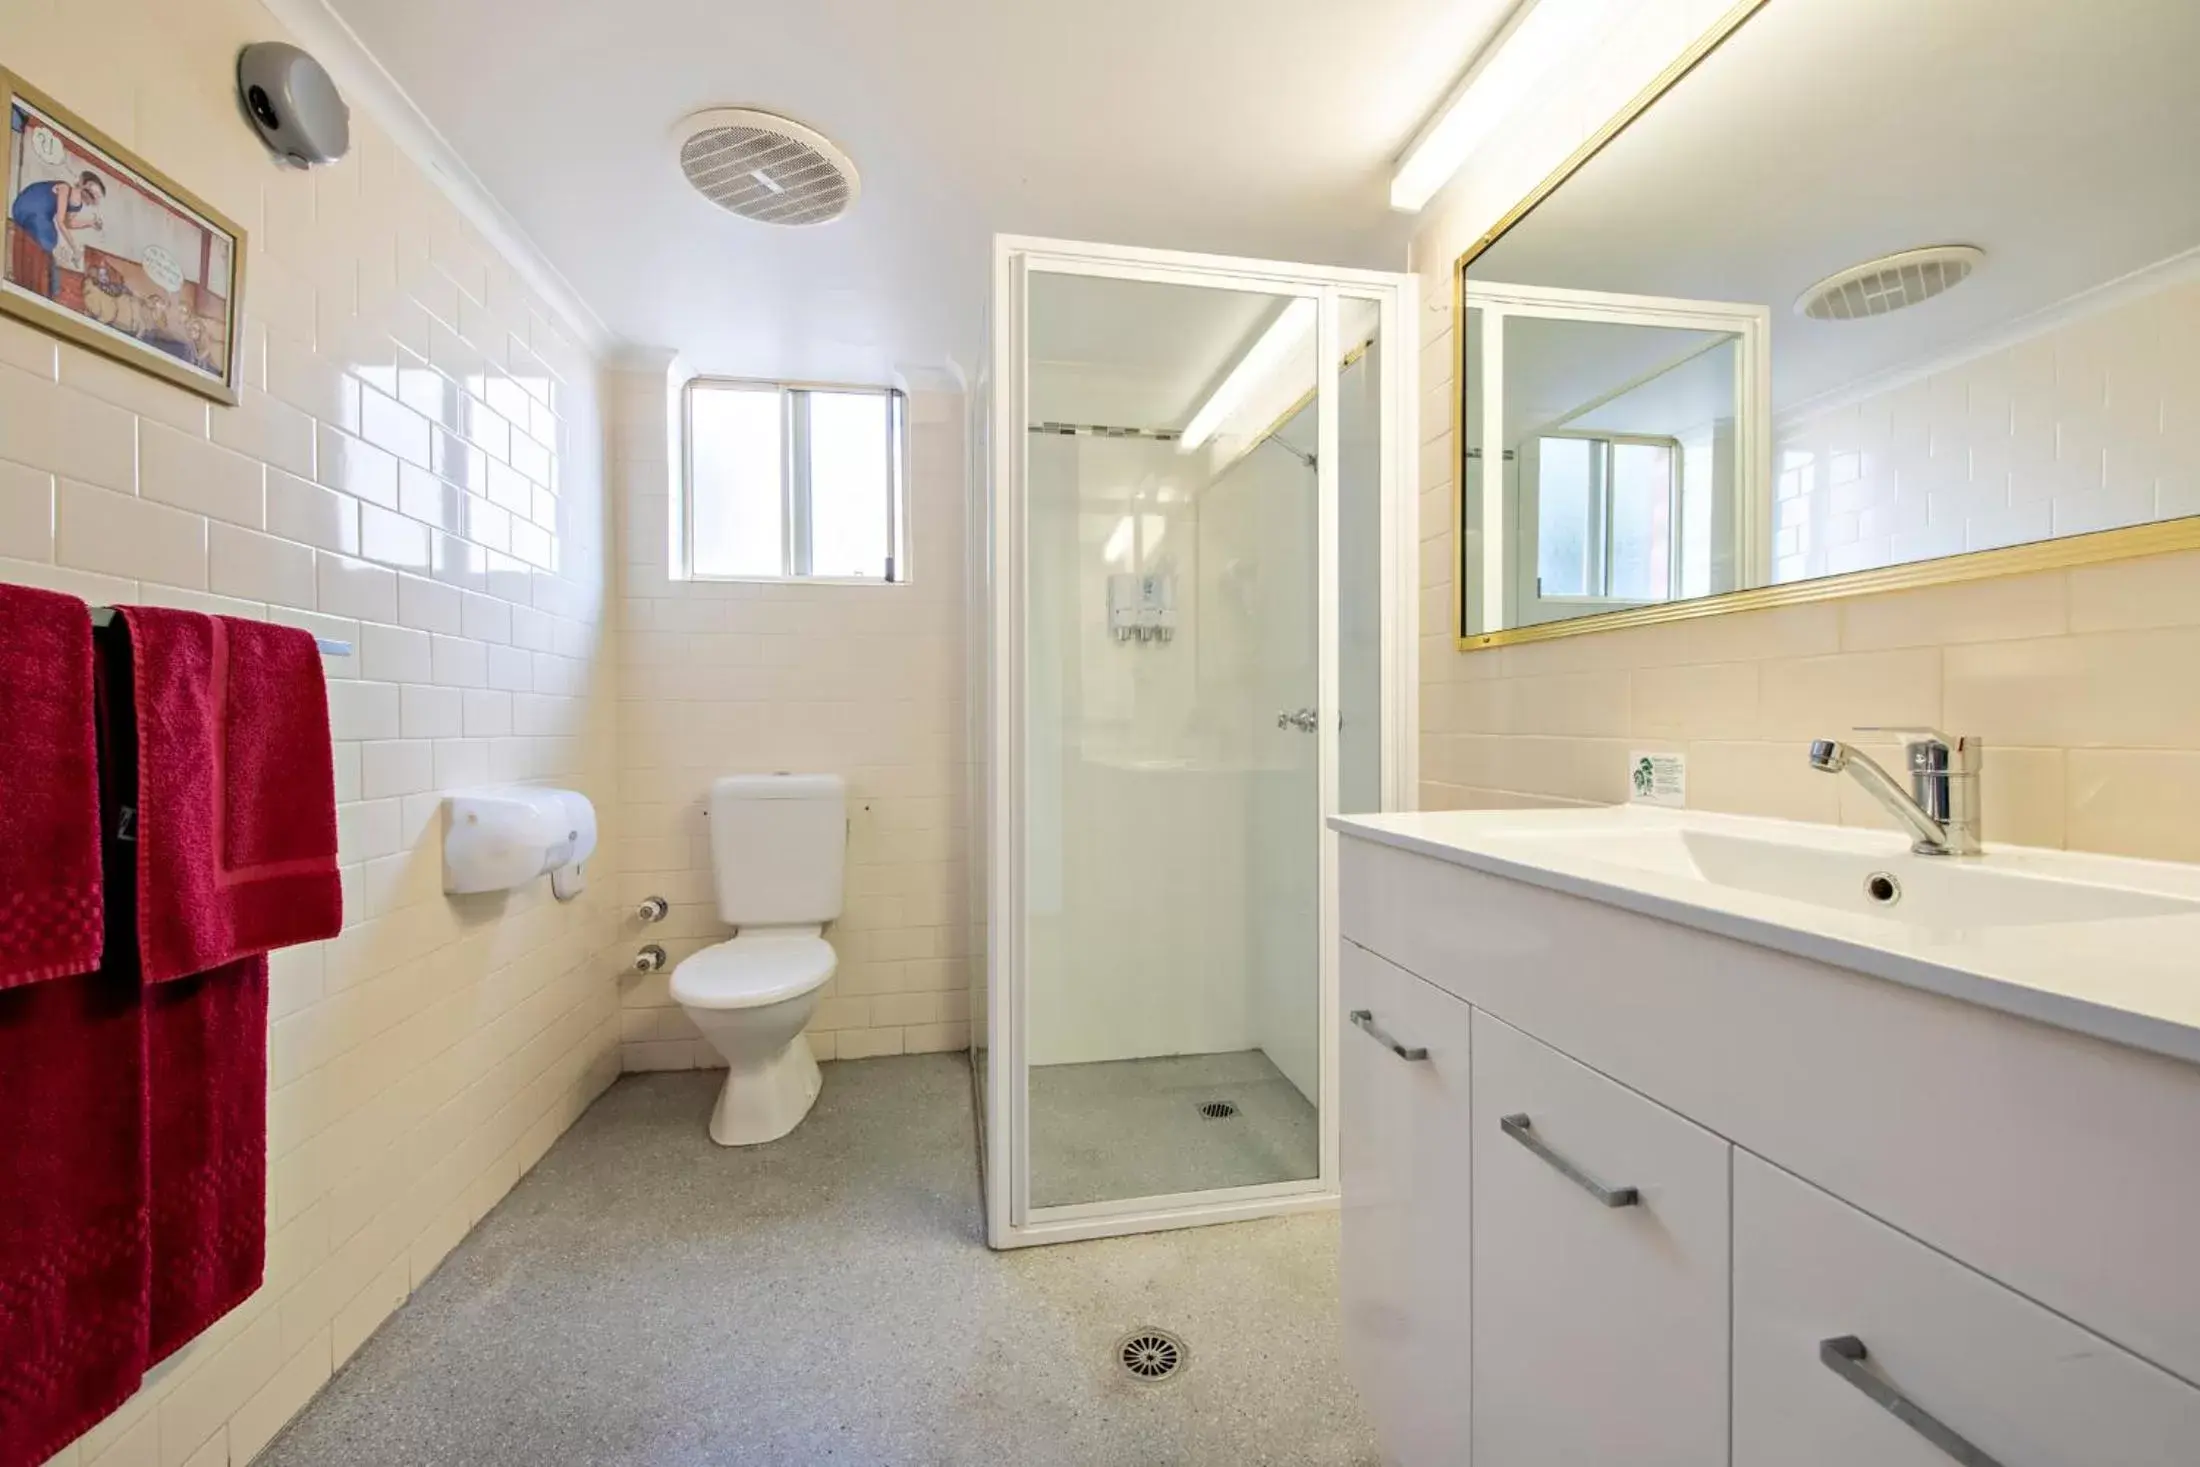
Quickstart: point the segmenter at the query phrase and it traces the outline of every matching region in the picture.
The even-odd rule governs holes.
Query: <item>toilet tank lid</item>
[[[713,796],[720,799],[819,799],[844,797],[845,783],[841,776],[828,774],[779,774],[724,776],[713,783]]]

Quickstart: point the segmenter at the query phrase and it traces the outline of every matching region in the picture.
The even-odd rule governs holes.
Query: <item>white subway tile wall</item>
[[[913,393],[909,401],[908,584],[888,586],[672,580],[668,574],[668,498],[674,482],[667,416],[678,413],[678,380],[662,368],[610,374],[616,488],[621,502],[618,787],[623,835],[618,854],[623,904],[662,894],[672,914],[638,939],[661,942],[674,962],[731,934],[716,914],[704,803],[712,780],[722,774],[781,771],[839,773],[848,781],[851,819],[845,914],[827,930],[839,962],[808,1033],[819,1059],[966,1048],[972,959],[965,728],[965,408],[961,394]],[[670,996],[668,972],[627,978],[620,1017],[625,1067],[631,1070],[722,1066],[723,1062]]]
[[[604,645],[608,530],[595,367],[587,352],[368,116],[355,110],[353,157],[309,174],[274,166],[239,117],[231,82],[237,48],[281,29],[250,0],[113,0],[89,40],[80,13],[47,0],[0,0],[5,63],[234,217],[249,233],[241,406],[223,408],[10,321],[0,321],[0,577],[109,603],[154,602],[289,622],[355,644],[353,656],[328,659],[347,926],[335,941],[277,953],[272,966],[269,1261],[262,1291],[154,1373],[141,1393],[56,1460],[71,1465],[246,1463],[617,1074],[613,672]],[[558,905],[543,884],[505,899],[446,900],[440,892],[438,789],[505,779],[552,780],[589,791],[606,817],[607,841],[588,897]]]
[[[1786,582],[2200,513],[2200,438],[2190,420],[2200,387],[2200,283],[2186,278],[1909,382],[1784,421],[1777,433],[1774,580]]]

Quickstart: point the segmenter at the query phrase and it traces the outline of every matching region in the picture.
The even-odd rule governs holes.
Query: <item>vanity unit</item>
[[[1377,815],[1333,822],[1342,837],[1343,1316],[1349,1363],[1392,1456],[1407,1464],[1800,1467],[2187,1467],[2200,1462],[2200,870],[2003,847],[1965,858],[1914,854],[1903,836],[1680,811],[1624,809]]]

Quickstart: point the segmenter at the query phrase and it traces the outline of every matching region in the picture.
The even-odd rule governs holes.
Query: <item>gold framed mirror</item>
[[[2059,0],[1948,0],[1922,10],[1901,0],[1743,0],[1459,257],[1453,269],[1454,628],[1461,651],[2200,547],[2200,194],[2183,186],[2182,141],[2200,134],[2200,97],[2183,72],[2200,47],[2200,9],[2151,6],[2102,19]],[[1717,342],[1623,330],[1656,310],[1686,314],[1701,329],[1722,311],[1764,322],[1763,361],[1752,363],[1742,329],[1723,369]],[[1571,447],[1581,440],[1670,444],[1661,454]],[[1573,318],[1563,344],[1548,317]]]

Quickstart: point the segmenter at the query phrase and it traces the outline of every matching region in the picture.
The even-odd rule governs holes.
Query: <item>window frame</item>
[[[1683,447],[1677,436],[1554,428],[1537,431],[1536,439],[1585,440],[1603,445],[1603,452],[1595,456],[1595,482],[1589,512],[1590,535],[1587,546],[1595,583],[1602,588],[1583,595],[1547,595],[1542,591],[1539,574],[1535,579],[1535,598],[1540,602],[1590,604],[1657,605],[1678,598],[1680,569],[1681,498],[1684,472]],[[1642,602],[1616,597],[1610,592],[1614,448],[1622,443],[1666,448],[1669,458],[1667,493],[1669,535],[1668,592],[1663,601]],[[1536,515],[1532,523],[1535,539],[1532,549],[1540,557],[1542,488],[1539,449]]]
[[[676,579],[722,583],[900,586],[910,583],[906,530],[908,467],[907,393],[892,386],[697,375],[683,383],[680,422],[681,467],[675,573]],[[699,572],[695,566],[696,494],[694,404],[698,391],[774,392],[778,397],[780,417],[781,571],[778,575],[748,574],[728,575]],[[810,396],[817,393],[882,397],[888,400],[886,500],[886,573],[884,577],[811,575],[813,497],[810,480]]]

